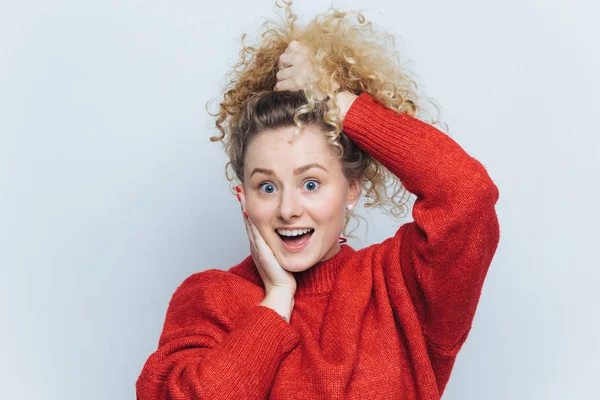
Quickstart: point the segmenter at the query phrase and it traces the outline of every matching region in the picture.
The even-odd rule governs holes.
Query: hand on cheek
[[[241,209],[244,214],[245,225],[249,240],[251,254],[265,285],[266,292],[276,288],[281,288],[295,292],[296,288],[296,282],[293,274],[283,269],[270,248],[256,227],[252,222],[246,210],[245,203],[245,194],[242,186],[237,186],[238,196],[241,205]]]

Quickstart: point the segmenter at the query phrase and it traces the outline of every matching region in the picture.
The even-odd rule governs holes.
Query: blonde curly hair
[[[367,22],[361,11],[342,12],[332,8],[318,15],[304,28],[296,26],[297,17],[291,10],[292,1],[283,0],[283,6],[276,0],[274,5],[284,9],[285,15],[280,23],[268,19],[262,25],[265,29],[258,44],[254,46],[244,44],[246,33],[241,38],[240,59],[229,76],[233,75],[224,91],[223,98],[216,113],[207,112],[216,119],[215,125],[222,135],[209,138],[213,142],[221,142],[230,160],[225,166],[225,176],[231,183],[234,179],[227,174],[230,165],[239,183],[243,183],[245,151],[251,138],[262,130],[293,125],[301,127],[311,124],[321,126],[329,144],[337,148],[345,178],[361,180],[363,195],[372,201],[364,203],[365,208],[380,208],[393,217],[400,218],[407,214],[410,195],[398,178],[385,167],[354,144],[342,130],[342,124],[338,117],[340,109],[335,99],[334,80],[345,90],[358,95],[365,92],[387,108],[419,118],[433,125],[440,123],[421,117],[428,111],[419,103],[420,99],[431,102],[439,113],[438,105],[429,98],[418,96],[416,82],[402,70],[393,35],[375,30],[371,22]],[[313,85],[299,92],[274,92],[279,58],[291,41],[299,41],[312,50],[312,60],[317,77]],[[362,218],[353,211],[349,211],[344,222],[343,235],[355,238],[346,232],[350,219],[355,217],[358,226]],[[315,99],[315,85],[332,98],[328,103]],[[356,14],[356,20],[348,17]]]

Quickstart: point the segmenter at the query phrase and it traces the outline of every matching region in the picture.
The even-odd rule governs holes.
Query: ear
[[[349,204],[353,204],[355,207],[357,203],[362,191],[361,181],[359,178],[349,181],[348,205]]]

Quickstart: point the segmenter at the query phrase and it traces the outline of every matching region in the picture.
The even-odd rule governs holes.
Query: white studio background
[[[242,32],[256,39],[262,17],[277,18],[272,1],[197,2],[199,1],[3,1],[0,6],[0,385],[3,399],[91,400],[135,398],[135,382],[147,357],[155,350],[169,300],[177,286],[190,274],[210,268],[228,269],[250,253],[239,207],[223,174],[226,160],[220,146],[207,140],[217,132],[204,107],[208,100],[217,96],[238,56]],[[458,358],[444,398],[448,400],[487,399],[597,399],[596,379],[600,376],[598,262],[599,143],[600,72],[598,3],[592,0],[446,1],[337,0],[332,4],[343,10],[364,8],[367,19],[399,36],[398,46],[424,93],[438,101],[451,136],[468,152],[483,163],[501,192],[497,207],[501,228],[501,241],[488,275],[471,335]],[[400,225],[375,211],[366,215],[370,230],[358,229],[359,241],[349,241],[356,250],[390,237]],[[294,5],[302,21],[328,8],[329,1],[306,0]]]

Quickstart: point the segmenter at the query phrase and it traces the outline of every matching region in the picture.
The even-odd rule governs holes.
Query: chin
[[[292,262],[284,262],[284,265],[282,265],[282,268],[289,272],[302,272],[310,268],[313,264],[313,263],[290,261]]]
[[[293,255],[288,255],[282,252],[276,258],[281,261],[280,266],[284,269],[289,272],[300,272],[308,268],[312,265],[309,261],[307,264],[307,256],[301,257],[296,257]]]

